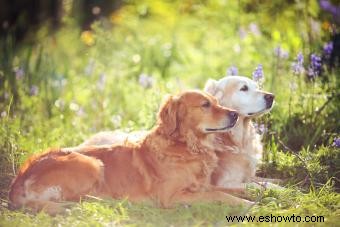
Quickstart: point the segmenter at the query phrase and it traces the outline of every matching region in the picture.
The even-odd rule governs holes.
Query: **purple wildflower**
[[[151,88],[153,85],[154,81],[153,77],[147,75],[143,73],[141,75],[140,73],[139,79],[139,83],[143,88],[148,89],[146,88]]]
[[[336,7],[338,6],[332,4],[330,1],[326,0],[320,0],[319,3],[321,8],[326,11],[330,12],[333,16],[334,19],[336,23],[340,23],[340,7]]]
[[[340,137],[336,138],[334,138],[333,146],[338,147],[336,148],[340,148]]]
[[[99,77],[99,79],[97,83],[97,86],[99,90],[104,90],[106,81],[106,75],[105,73],[101,73]]]
[[[312,54],[311,57],[311,63],[312,67],[316,69],[317,68],[321,67],[322,63],[321,65],[321,60],[320,56],[316,55],[317,54]]]
[[[303,64],[304,60],[302,53],[300,52],[297,56],[296,61],[292,63],[292,66],[293,74],[298,75],[304,72],[304,68]]]
[[[304,60],[303,54],[301,52],[297,55],[297,59],[298,63],[302,65]]]
[[[239,28],[239,33],[240,39],[242,39],[246,38],[247,34],[247,31],[242,27]]]
[[[238,75],[238,68],[236,66],[232,66],[228,68],[226,72],[227,77],[228,75],[232,75],[233,76]]]
[[[278,46],[274,48],[274,52],[276,56],[280,56],[281,51],[281,47],[279,46]]]
[[[89,61],[89,62],[84,71],[84,73],[88,76],[90,76],[93,72],[95,67],[95,63],[94,59],[91,58]]]
[[[334,6],[327,0],[320,0],[319,3],[322,9],[323,9],[332,13],[336,13],[336,10]]]
[[[25,74],[24,70],[22,69],[24,68],[19,67],[15,67],[13,71],[15,72],[16,79],[19,80],[23,78]]]
[[[39,89],[36,85],[32,85],[30,89],[30,94],[31,96],[35,96],[39,93]]]
[[[327,42],[329,43],[325,43],[323,47],[324,54],[325,58],[328,58],[326,59],[330,58],[331,54],[333,50],[333,42]]]
[[[82,117],[86,114],[83,107],[79,107],[79,109],[76,113],[77,116]]]
[[[249,24],[249,28],[250,32],[254,34],[256,36],[257,36],[261,35],[261,31],[259,29],[257,24],[253,22]]]
[[[257,133],[261,135],[267,132],[268,132],[268,128],[263,124],[253,123],[255,129]]]
[[[321,57],[315,54],[311,54],[310,61],[310,65],[308,69],[308,73],[307,73],[309,78],[312,79],[320,75],[321,71],[322,64],[321,61]]]
[[[292,68],[293,74],[297,75],[301,74],[304,70],[304,69],[303,65],[298,64],[297,62],[293,62],[292,64]]]
[[[289,55],[288,51],[287,51],[282,48],[280,47],[282,46],[276,46],[278,47],[274,48],[274,53],[276,57],[277,55],[277,57],[282,59],[286,59],[290,56]]]
[[[312,70],[312,67],[309,66],[307,72],[307,74],[308,78],[312,79],[316,77],[316,73],[315,75],[313,68]]]
[[[263,68],[262,64],[258,64],[258,65],[255,70],[252,74],[253,78],[253,80],[257,82],[261,82],[262,81],[264,77]]]

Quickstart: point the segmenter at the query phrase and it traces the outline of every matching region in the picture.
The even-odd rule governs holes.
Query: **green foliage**
[[[127,131],[149,129],[154,125],[158,108],[164,96],[186,89],[202,88],[207,78],[220,78],[224,76],[227,68],[233,65],[238,67],[240,75],[249,76],[258,64],[263,64],[265,75],[264,89],[275,93],[276,104],[271,114],[258,119],[257,124],[264,124],[269,129],[262,135],[265,148],[264,160],[259,172],[262,176],[283,179],[286,191],[251,192],[254,199],[263,198],[247,213],[254,215],[283,214],[308,214],[325,215],[328,225],[336,225],[339,220],[340,151],[332,145],[334,138],[339,137],[340,95],[339,68],[331,71],[324,65],[322,76],[309,80],[305,74],[295,75],[291,72],[291,65],[300,50],[305,56],[305,69],[309,63],[309,54],[319,51],[329,35],[327,30],[313,30],[310,21],[320,26],[319,18],[323,18],[316,1],[273,1],[254,5],[254,1],[127,1],[118,11],[94,24],[91,31],[81,32],[70,17],[65,16],[65,26],[51,36],[37,38],[36,44],[17,46],[9,36],[0,41],[0,196],[6,201],[10,182],[18,168],[29,155],[51,147],[75,146],[95,132],[106,130],[123,129]],[[87,201],[71,207],[70,213],[52,218],[42,213],[35,215],[0,208],[0,226],[52,226],[56,225],[89,226],[115,225],[148,226],[186,226],[226,226],[225,215],[243,215],[246,211],[221,204],[197,204],[188,207],[180,206],[170,209],[160,209],[147,204],[132,204],[126,201]],[[273,49],[279,47],[290,54],[286,57],[278,56]]]

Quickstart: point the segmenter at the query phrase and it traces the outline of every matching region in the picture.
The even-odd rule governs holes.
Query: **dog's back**
[[[153,182],[157,177],[157,162],[150,156],[148,152],[140,147],[140,145],[128,145],[119,145],[108,148],[109,147],[100,147],[84,148],[84,152],[81,153],[102,161],[105,167],[104,173],[105,179],[105,186],[100,189],[102,194],[114,198],[123,198],[128,196],[130,200],[135,201],[148,198],[151,190],[151,186]]]

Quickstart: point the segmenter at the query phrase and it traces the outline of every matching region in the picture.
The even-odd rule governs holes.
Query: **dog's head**
[[[217,102],[216,98],[206,93],[197,91],[186,91],[177,96],[172,96],[168,97],[165,103],[161,108],[158,117],[159,121],[159,125],[163,133],[174,138],[180,136],[185,136],[184,134],[189,132],[189,131],[197,135],[201,133],[201,135],[218,132],[224,132],[233,127],[236,123],[238,119],[238,114],[234,111],[221,106]]]
[[[246,77],[238,76],[228,76],[217,81],[215,80],[208,80],[205,86],[204,90],[217,98],[220,104],[223,106],[234,109],[242,116],[247,117],[255,117],[270,111],[273,105],[274,99],[274,95],[270,93],[260,90],[257,85],[254,81]]]

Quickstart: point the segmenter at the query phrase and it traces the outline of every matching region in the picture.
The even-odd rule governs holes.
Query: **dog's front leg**
[[[265,178],[254,176],[255,177],[251,177],[251,181],[256,182],[267,182],[277,184],[279,184],[283,182],[283,180],[279,179]]]
[[[210,190],[212,191],[194,192],[185,192],[175,196],[173,199],[174,204],[175,203],[182,203],[189,204],[195,202],[222,202],[232,206],[243,206],[248,207],[254,204],[253,203],[253,202],[234,196],[218,190]]]
[[[253,184],[257,184],[260,185],[266,189],[284,190],[285,188],[277,184],[282,182],[282,180],[278,179],[273,179],[257,177],[255,176],[256,177],[252,177],[251,180]]]

